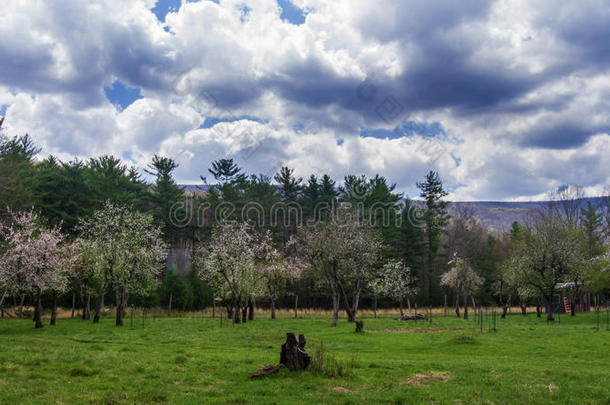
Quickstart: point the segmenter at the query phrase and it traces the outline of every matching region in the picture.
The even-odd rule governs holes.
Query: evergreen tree
[[[211,186],[206,197],[206,202],[210,204],[214,212],[215,220],[235,220],[240,218],[240,213],[243,203],[243,194],[247,181],[246,175],[242,171],[232,159],[221,159],[212,162],[212,168],[207,169],[214,177],[218,184]],[[201,175],[201,179],[205,182],[205,178]]]
[[[221,159],[212,162],[212,168],[208,169],[208,170],[220,184],[224,186],[230,184],[235,185],[244,183],[246,179],[245,175],[233,160],[234,159]],[[206,180],[202,176],[202,180]]]
[[[246,184],[244,195],[247,206],[242,209],[243,213],[243,220],[248,221],[255,229],[263,227],[275,231],[272,226],[271,215],[274,205],[281,200],[277,188],[271,182],[271,177],[261,174],[259,175],[251,175]]]
[[[397,255],[414,274],[421,274],[424,264],[425,250],[424,231],[421,223],[417,215],[417,206],[413,201],[408,198],[404,200],[403,208],[400,213],[401,217],[400,224],[398,228],[400,239],[394,245],[397,251]]]
[[[287,167],[281,167],[280,171],[274,176],[274,180],[278,183],[278,189],[281,199],[284,204],[283,208],[277,210],[277,216],[281,223],[284,230],[284,241],[288,241],[291,235],[295,234],[298,223],[302,220],[302,208],[298,203],[302,193],[302,178],[296,178],[294,175],[294,170]]]
[[[312,174],[303,188],[302,199],[303,213],[304,217],[308,220],[314,216],[315,212],[315,208],[318,203],[320,199],[321,193],[321,186],[316,176]]]
[[[7,208],[15,211],[29,209],[33,204],[33,196],[32,189],[35,176],[34,159],[35,155],[39,153],[39,149],[35,147],[30,137],[27,135],[7,139],[6,137],[0,137],[0,201],[2,201],[0,208],[0,219],[8,216]]]
[[[174,245],[179,237],[181,229],[173,218],[177,216],[180,218],[184,217],[183,210],[187,208],[185,207],[178,207],[177,203],[185,196],[183,190],[177,185],[172,176],[173,171],[179,166],[173,159],[155,155],[148,167],[147,173],[155,176],[155,183],[151,190],[150,196],[152,212],[156,222],[161,228],[167,243]],[[179,208],[182,212],[175,212]]]
[[[581,209],[581,215],[580,217],[581,225],[585,233],[587,241],[587,249],[588,257],[592,258],[601,254],[603,250],[602,247],[602,234],[603,218],[602,214],[598,212],[598,207],[593,205],[590,201],[587,201],[586,207]]]
[[[86,167],[84,163],[78,160],[67,163],[62,162],[51,156],[36,165],[36,176],[34,184],[35,205],[48,220],[51,224],[56,225],[62,224],[62,230],[76,237],[76,229],[79,219],[90,215],[95,204],[94,193],[86,179]]]
[[[91,158],[88,163],[87,180],[92,191],[95,204],[94,210],[101,209],[106,201],[109,201],[116,204],[132,206],[139,208],[144,208],[146,200],[146,186],[136,169],[123,164],[120,159],[107,155],[97,158]]]
[[[437,275],[435,271],[435,260],[439,257],[441,244],[441,236],[444,232],[450,217],[447,212],[447,208],[448,202],[441,200],[449,194],[443,189],[443,185],[439,175],[434,171],[430,171],[423,182],[416,183],[417,187],[421,190],[420,196],[424,198],[423,220],[425,225],[424,237],[426,242],[425,255],[425,265],[421,274],[423,298],[426,304],[431,303],[433,298],[432,293],[433,286],[432,282],[437,280]]]

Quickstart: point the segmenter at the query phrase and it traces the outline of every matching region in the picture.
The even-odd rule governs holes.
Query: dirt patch
[[[426,383],[435,382],[440,381],[445,383],[450,381],[454,378],[449,373],[443,372],[430,371],[429,374],[416,374],[408,379],[406,382],[406,384],[416,387],[418,387]]]
[[[401,334],[424,333],[441,333],[453,331],[464,330],[464,328],[460,328],[454,327],[456,328],[436,329],[417,329],[397,330],[393,330],[389,329],[378,331],[374,331],[377,332],[390,333],[397,334]]]
[[[337,392],[344,393],[348,393],[349,391],[349,390],[343,387],[337,386],[335,387],[333,387],[332,390]]]

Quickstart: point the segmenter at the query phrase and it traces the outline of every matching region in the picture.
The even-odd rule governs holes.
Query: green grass
[[[579,314],[574,318],[562,315],[560,324],[548,325],[533,314],[527,316],[513,315],[498,321],[498,332],[480,333],[473,320],[435,317],[431,325],[426,322],[400,322],[390,318],[364,319],[365,334],[354,334],[354,325],[342,320],[337,328],[332,328],[328,317],[309,315],[297,320],[286,317],[272,321],[259,313],[257,320],[243,325],[219,324],[219,319],[176,318],[148,319],[144,328],[138,318],[131,329],[128,317],[124,327],[118,329],[108,317],[97,325],[76,319],[59,319],[57,326],[34,330],[32,320],[0,320],[0,403],[70,403],[239,403],[522,403],[610,403],[610,332],[596,329],[594,314]],[[289,331],[306,334],[311,355],[323,341],[327,359],[333,357],[342,369],[342,376],[332,377],[332,372],[290,372],[285,370],[261,380],[248,379],[247,374],[263,366],[278,363],[280,346]],[[430,328],[441,331],[434,333],[411,333]],[[449,378],[427,380],[416,374]]]

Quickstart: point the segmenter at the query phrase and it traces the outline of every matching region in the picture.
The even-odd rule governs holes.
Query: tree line
[[[310,307],[331,308],[335,325],[341,307],[349,320],[355,320],[361,303],[406,306],[453,305],[459,317],[461,305],[467,318],[467,304],[507,307],[515,303],[545,308],[551,320],[557,287],[565,284],[574,309],[586,294],[608,291],[608,240],[610,233],[610,198],[604,198],[605,205],[582,204],[578,191],[563,190],[558,198],[504,234],[485,228],[468,208],[448,213],[447,192],[438,173],[431,171],[417,185],[421,197],[414,201],[395,191],[396,186],[383,176],[347,175],[339,185],[328,175],[298,178],[290,167],[282,167],[273,177],[245,173],[233,159],[216,159],[206,173],[214,178],[210,185],[202,173],[202,191],[187,197],[172,175],[178,165],[172,158],[155,155],[145,170],[155,181],[146,182],[137,170],[112,155],[65,162],[53,157],[37,160],[39,151],[28,135],[0,140],[0,220],[2,227],[0,282],[2,301],[30,299],[35,305],[35,319],[45,301],[53,307],[77,297],[84,319],[89,319],[91,305],[95,305],[95,322],[107,304],[115,305],[118,326],[128,302],[151,306],[161,305],[190,310],[220,303],[237,323],[253,318],[255,305],[269,306],[273,318],[277,307]],[[188,252],[190,268],[185,275],[168,266],[168,253],[180,246]]]

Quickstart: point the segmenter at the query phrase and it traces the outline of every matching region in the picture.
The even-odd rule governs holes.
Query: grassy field
[[[219,319],[195,317],[147,319],[144,328],[140,317],[135,317],[132,328],[128,317],[124,327],[116,328],[111,317],[96,325],[76,319],[59,319],[57,326],[34,330],[32,320],[0,319],[0,402],[4,404],[29,403],[241,403],[449,403],[610,403],[610,332],[605,330],[605,312],[601,330],[597,331],[595,314],[579,314],[574,318],[562,315],[560,324],[548,325],[532,313],[527,316],[513,315],[497,322],[497,331],[481,333],[474,321],[434,316],[431,323],[397,321],[387,314],[378,319],[364,318],[365,334],[354,334],[354,325],[342,320],[337,328],[330,327],[330,317],[313,313],[303,314],[301,319],[291,319],[287,313],[273,322],[260,312],[256,321],[241,325],[221,324]],[[309,352],[313,355],[323,342],[325,349],[325,363],[338,362],[324,371],[290,372],[285,370],[263,379],[249,379],[247,374],[263,366],[278,363],[280,346],[289,331],[306,334]]]

